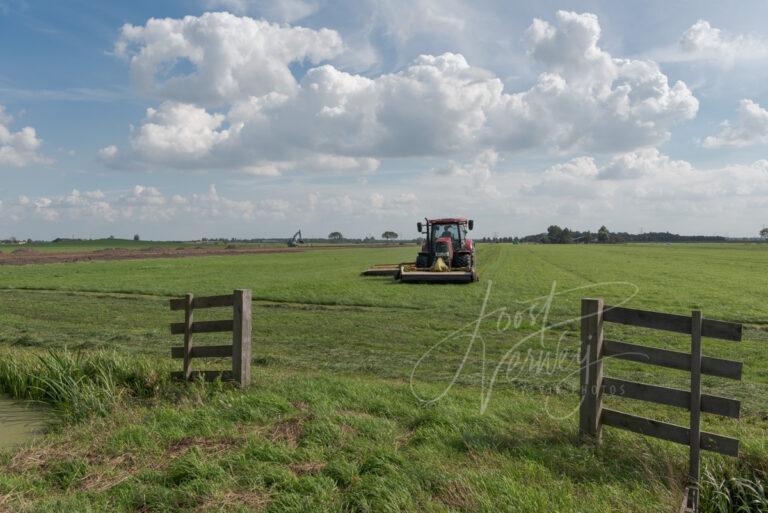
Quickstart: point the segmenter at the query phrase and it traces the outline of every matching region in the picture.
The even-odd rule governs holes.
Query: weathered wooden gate
[[[171,358],[183,358],[183,371],[171,373],[173,378],[188,380],[200,377],[208,381],[219,379],[238,382],[241,387],[249,386],[250,382],[251,344],[251,290],[239,289],[228,295],[198,297],[188,294],[184,297],[170,300],[170,310],[185,310],[185,321],[170,324],[171,334],[184,334],[184,346],[171,347]],[[229,357],[232,356],[232,371],[192,371],[192,358]],[[232,331],[232,345],[200,346],[193,346],[193,334],[199,333],[228,332]],[[233,307],[233,318],[227,320],[193,321],[194,309],[213,308],[218,307]]]
[[[742,362],[732,361],[702,356],[701,339],[707,337],[740,342],[742,335],[742,324],[707,319],[703,319],[700,311],[694,309],[690,317],[604,305],[602,299],[581,299],[581,376],[580,433],[600,442],[602,426],[606,425],[690,446],[689,482],[683,504],[684,511],[698,511],[698,486],[700,471],[700,449],[733,456],[738,456],[739,440],[699,430],[701,412],[736,418],[740,416],[740,401],[701,393],[701,374],[741,380]],[[690,390],[682,390],[612,378],[603,376],[603,363],[606,358],[615,358],[687,371],[690,375]],[[691,352],[686,353],[604,339],[602,325],[606,322],[616,323],[691,335]],[[690,413],[690,427],[678,426],[602,407],[603,394],[613,395],[688,409]]]

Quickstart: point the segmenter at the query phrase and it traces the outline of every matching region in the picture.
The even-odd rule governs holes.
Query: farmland
[[[183,242],[149,241],[137,241],[125,239],[107,239],[79,240],[63,240],[56,242],[37,242],[26,244],[0,244],[0,252],[11,253],[15,251],[26,252],[36,252],[55,253],[100,251],[110,249],[120,249],[143,250],[154,248],[164,248],[193,247],[199,245],[195,243]],[[214,244],[223,247],[222,243]]]
[[[97,260],[117,260],[155,258],[177,258],[191,256],[229,255],[274,252],[300,251],[300,248],[288,248],[285,244],[269,243],[227,243],[219,241],[215,242],[173,242],[139,241],[112,239],[96,239],[83,241],[40,242],[25,244],[0,244],[0,265],[18,265],[79,262]]]
[[[3,360],[18,363],[0,368],[0,386],[20,397],[24,387],[13,387],[13,376],[37,372],[53,353],[72,360],[61,365],[88,377],[87,367],[106,369],[112,377],[101,400],[77,402],[57,395],[61,409],[70,412],[50,434],[21,450],[5,451],[0,462],[0,510],[17,511],[252,511],[500,511],[545,512],[674,511],[678,506],[687,463],[686,448],[607,428],[599,449],[577,441],[579,298],[603,296],[608,303],[681,314],[700,308],[706,317],[745,323],[743,342],[704,341],[705,355],[745,361],[743,382],[706,377],[703,387],[710,393],[741,399],[744,413],[739,421],[705,415],[703,429],[742,439],[740,460],[705,454],[705,468],[721,474],[768,470],[768,303],[765,292],[768,245],[481,245],[477,251],[481,282],[464,286],[404,285],[387,278],[361,278],[357,274],[370,263],[413,260],[414,247],[315,250],[306,252],[0,266],[0,350]],[[168,298],[191,292],[200,295],[228,293],[239,287],[253,291],[253,386],[243,393],[221,384],[181,386],[168,382],[169,348],[180,340],[168,334],[168,323],[181,320],[168,309]],[[612,375],[685,389],[686,374],[613,360],[606,366]],[[689,347],[687,337],[612,326],[614,337],[679,350]],[[620,409],[684,425],[687,413],[669,408],[609,398]],[[480,312],[491,313],[477,327],[480,338],[468,336]],[[201,344],[217,335],[200,335]],[[84,404],[84,415],[71,405]]]

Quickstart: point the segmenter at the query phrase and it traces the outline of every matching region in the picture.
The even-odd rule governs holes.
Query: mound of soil
[[[184,247],[147,247],[139,249],[109,248],[87,251],[65,252],[39,252],[29,248],[21,248],[9,253],[0,252],[0,265],[16,265],[75,262],[84,261],[102,261],[159,258],[172,258],[202,256],[255,254],[268,253],[295,253],[316,250],[336,250],[366,248],[381,248],[387,246],[380,244],[340,244],[318,245],[298,247],[260,247],[252,248],[230,244],[224,247],[213,247],[201,245]]]
[[[266,248],[182,248],[184,247],[170,248],[150,247],[152,248],[128,249],[111,248],[92,251],[72,252],[39,252],[29,249],[19,249],[9,253],[0,253],[0,265],[16,265],[75,262],[84,261],[98,261],[121,260],[155,258],[172,258],[200,256],[249,254],[295,252],[302,252],[305,248],[290,248],[286,247]]]

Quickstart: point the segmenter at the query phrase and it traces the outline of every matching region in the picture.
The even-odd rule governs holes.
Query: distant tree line
[[[546,232],[527,236],[520,238],[520,242],[552,244],[588,243],[617,243],[640,242],[724,242],[732,240],[722,236],[688,235],[681,235],[668,232],[649,232],[638,234],[633,234],[626,232],[611,232],[604,224],[596,232],[571,230],[567,227],[562,228],[557,225],[550,225]]]
[[[755,242],[758,238],[694,235],[681,235],[668,232],[649,232],[638,234],[631,234],[627,232],[611,232],[604,224],[595,232],[574,230],[556,225],[550,225],[546,232],[519,237],[515,236],[504,236],[482,237],[474,241],[484,243],[533,243],[556,244],[586,243],[669,242]],[[199,242],[210,243],[277,243],[287,241],[281,238],[252,238],[202,237]],[[341,232],[335,231],[329,234],[327,238],[303,238],[307,242],[316,242],[375,243],[378,239],[371,235],[360,238],[348,238],[343,236]],[[0,244],[16,244],[33,243],[32,239],[19,239],[11,237],[7,239],[0,240]],[[68,243],[85,241],[93,239],[59,237],[49,241],[55,243]],[[387,230],[381,234],[381,238],[389,242],[400,237],[395,231]],[[759,230],[759,238],[768,243],[768,226]],[[420,243],[424,240],[420,237],[413,239],[400,239],[400,244]],[[139,234],[134,234],[133,241],[140,241]],[[106,240],[115,240],[115,236],[109,236]],[[182,241],[165,241],[169,242],[184,242]],[[33,242],[47,242],[41,240]]]
[[[17,238],[12,236],[11,238],[0,240],[0,244],[17,245],[30,244],[33,242],[32,239],[17,239]]]
[[[475,239],[476,242],[489,243],[519,243],[520,239],[516,236],[515,237],[509,236],[503,236],[501,237],[497,236],[492,237],[483,237],[479,239]]]

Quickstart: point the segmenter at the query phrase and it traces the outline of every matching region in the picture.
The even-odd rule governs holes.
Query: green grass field
[[[745,361],[743,382],[705,377],[705,391],[742,400],[741,420],[705,415],[702,429],[741,438],[741,457],[734,459],[704,453],[704,466],[716,476],[763,474],[768,470],[768,309],[765,292],[768,245],[631,245],[607,246],[481,245],[477,251],[481,282],[468,285],[410,285],[358,274],[368,264],[412,260],[414,247],[319,250],[298,253],[113,261],[0,267],[0,387],[17,396],[38,398],[56,404],[63,417],[58,427],[26,448],[5,451],[0,458],[0,511],[262,511],[673,512],[679,505],[687,464],[686,447],[606,428],[601,448],[578,441],[578,321],[580,297],[603,297],[609,303],[682,314],[699,307],[705,317],[746,323],[743,342],[704,341],[705,355]],[[181,338],[168,335],[168,323],[180,320],[180,312],[169,312],[168,298],[190,292],[199,295],[228,293],[235,288],[253,289],[253,386],[244,392],[221,385],[178,385],[167,382],[167,371],[181,367],[167,356]],[[606,375],[683,388],[689,386],[685,373],[613,360],[606,364]],[[685,336],[610,326],[611,337],[680,350],[689,347]],[[622,410],[686,425],[686,411],[609,397],[605,402]],[[46,393],[54,376],[73,376],[66,392]],[[468,333],[484,306],[487,313],[471,346]],[[71,358],[51,370],[49,351],[63,352]],[[224,317],[223,311],[200,311],[197,319]],[[224,340],[222,335],[200,335],[195,343]],[[194,362],[212,368],[225,362]]]

